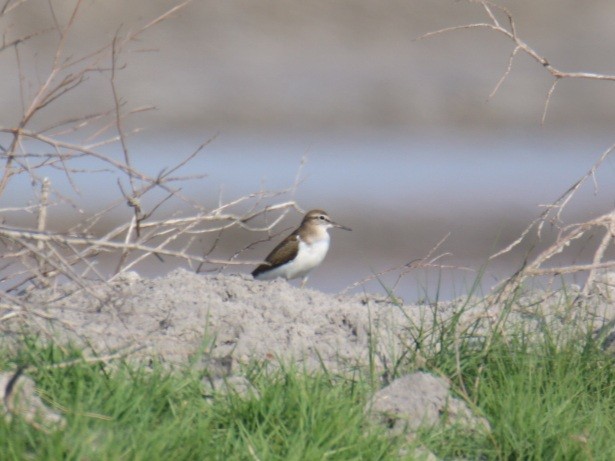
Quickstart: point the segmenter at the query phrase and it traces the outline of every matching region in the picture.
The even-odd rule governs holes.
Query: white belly
[[[260,274],[256,279],[263,280],[271,280],[280,277],[284,278],[288,280],[300,277],[304,277],[315,267],[322,263],[329,249],[329,239],[322,239],[311,244],[307,244],[301,241],[299,243],[299,250],[296,258],[290,262]]]

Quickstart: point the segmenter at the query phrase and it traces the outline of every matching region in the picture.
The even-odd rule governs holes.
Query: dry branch
[[[211,256],[222,234],[233,228],[248,232],[269,232],[291,209],[299,209],[294,200],[280,198],[292,194],[298,184],[298,179],[287,190],[271,192],[261,191],[221,202],[211,209],[181,192],[187,182],[206,178],[206,173],[194,173],[193,162],[216,136],[205,141],[194,150],[154,175],[136,167],[136,150],[130,146],[132,131],[126,128],[126,119],[153,108],[147,107],[131,108],[123,98],[117,83],[118,74],[124,69],[124,55],[144,32],[158,25],[189,4],[190,0],[180,2],[142,25],[117,31],[111,40],[81,54],[73,53],[76,26],[86,5],[82,0],[62,5],[69,8],[67,20],[56,14],[53,2],[43,2],[49,14],[46,25],[38,31],[14,37],[7,30],[0,45],[0,52],[11,48],[15,50],[14,66],[3,70],[5,76],[12,70],[19,82],[23,110],[14,126],[0,126],[4,146],[0,146],[0,197],[7,198],[19,184],[29,183],[32,187],[30,196],[18,197],[19,204],[4,207],[0,229],[0,246],[2,253],[0,272],[1,293],[0,320],[15,318],[42,318],[45,309],[24,302],[28,289],[53,286],[69,280],[81,289],[89,291],[90,279],[106,282],[118,274],[133,269],[150,259],[170,258],[174,263],[195,267],[205,264],[220,267],[262,263],[257,261]],[[106,76],[107,81],[99,91],[106,92],[110,105],[96,113],[85,107],[80,115],[63,116],[63,102],[86,83],[93,74]],[[30,46],[31,39],[43,34],[55,44],[47,65],[43,59],[37,69],[41,75],[30,76],[27,71],[31,59],[37,64],[38,50]],[[83,178],[101,188],[94,212],[82,196]],[[9,20],[24,2],[7,0],[0,8],[0,20]],[[39,112],[53,108],[58,115],[43,126],[33,123]],[[101,255],[114,260],[104,268],[99,263]],[[263,225],[262,218],[271,214],[277,217]],[[181,174],[190,167],[191,175]]]
[[[602,164],[615,150],[615,144],[607,149],[581,178],[574,183],[555,201],[545,206],[545,211],[528,226],[517,239],[501,250],[491,256],[492,260],[508,253],[530,238],[533,231],[537,240],[542,241],[544,225],[550,225],[559,230],[555,240],[531,259],[527,258],[522,267],[511,277],[503,282],[495,299],[507,299],[517,291],[529,277],[542,276],[554,277],[567,274],[586,273],[587,277],[582,291],[583,295],[589,295],[599,272],[614,269],[615,260],[608,257],[608,250],[613,249],[615,238],[615,209],[593,219],[580,223],[569,225],[563,225],[562,214],[584,184],[591,178],[597,190],[596,172]],[[445,28],[420,36],[419,40],[455,31],[477,29],[485,29],[500,33],[513,43],[513,49],[509,57],[507,67],[495,86],[489,97],[493,97],[511,73],[515,58],[521,53],[529,56],[547,70],[554,80],[546,95],[541,124],[545,121],[550,101],[559,81],[563,79],[581,79],[615,81],[615,75],[586,72],[569,72],[560,70],[519,36],[513,16],[508,9],[487,0],[467,0],[481,6],[487,18],[487,22],[480,22]],[[593,250],[593,255],[590,263],[583,264],[555,263],[553,258],[563,253],[576,241],[600,231],[604,234]],[[503,16],[506,21],[504,25],[497,15]]]
[[[615,81],[615,75],[587,72],[575,72],[563,71],[557,68],[545,57],[519,37],[513,16],[508,9],[500,5],[484,0],[468,0],[468,2],[480,4],[490,22],[481,22],[445,28],[422,35],[417,40],[429,38],[449,32],[473,29],[487,29],[503,35],[513,43],[514,47],[509,58],[507,67],[490,94],[490,98],[495,95],[512,70],[513,62],[518,53],[522,52],[529,56],[549,72],[554,80],[546,96],[541,122],[544,123],[551,98],[559,80],[572,78],[611,81]],[[506,27],[498,20],[494,10],[504,15],[508,23]]]
[[[450,232],[435,244],[423,258],[413,260],[399,267],[393,267],[380,271],[351,284],[341,291],[342,295],[350,291],[366,284],[374,280],[381,281],[383,276],[392,273],[397,273],[396,281],[388,289],[390,297],[404,276],[419,269],[455,270],[472,271],[474,270],[466,267],[440,263],[439,261],[447,256],[450,256],[450,253],[443,253],[435,254],[439,249],[450,236]]]

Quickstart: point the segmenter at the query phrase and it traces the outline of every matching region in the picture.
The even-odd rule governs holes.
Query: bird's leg
[[[304,288],[307,282],[308,278],[308,276],[304,276],[306,277],[303,277],[300,287],[303,288]]]

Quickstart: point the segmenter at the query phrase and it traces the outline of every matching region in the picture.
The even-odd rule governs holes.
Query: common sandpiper
[[[254,278],[260,280],[272,280],[279,277],[289,280],[301,277],[303,279],[301,284],[302,288],[307,281],[309,272],[322,263],[328,251],[330,244],[330,237],[327,230],[333,227],[351,231],[351,228],[335,223],[324,210],[316,209],[306,213],[299,227],[274,248],[266,258],[265,263],[258,266],[252,273]]]

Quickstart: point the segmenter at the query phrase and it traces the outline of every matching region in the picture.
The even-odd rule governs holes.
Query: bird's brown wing
[[[259,265],[252,273],[253,277],[255,277],[262,273],[280,266],[284,264],[290,260],[295,258],[299,249],[298,235],[294,233],[286,238],[272,250],[265,260],[268,263]]]

